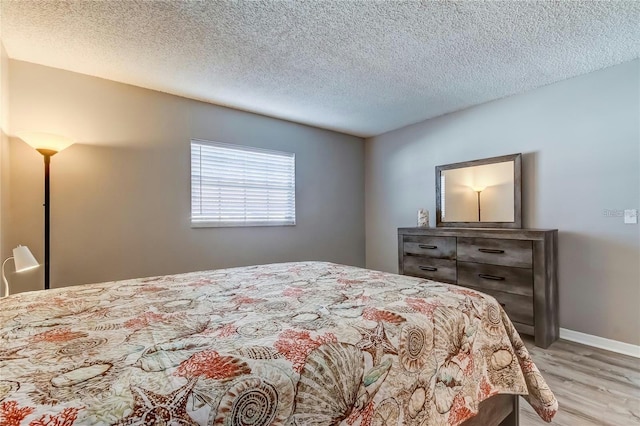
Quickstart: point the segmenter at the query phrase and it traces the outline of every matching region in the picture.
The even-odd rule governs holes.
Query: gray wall
[[[65,71],[17,61],[10,61],[10,134],[22,130],[47,131],[77,138],[79,143],[54,156],[51,165],[52,230],[51,243],[51,287],[170,273],[273,262],[308,260],[325,260],[364,267],[364,140],[353,137]],[[190,138],[242,144],[296,153],[297,225],[288,227],[215,228],[190,228]],[[43,260],[43,157],[20,139],[10,138],[10,219],[6,228],[7,246],[28,245],[38,259]],[[13,274],[13,292],[42,288],[41,268],[37,273]]]
[[[432,214],[432,227],[435,222],[435,197],[434,166],[519,152],[523,152],[523,202],[525,227],[559,228],[559,259],[560,325],[565,328],[634,344],[640,344],[640,225],[624,225],[622,217],[606,217],[602,211],[640,208],[640,60],[617,66],[413,125],[367,140],[365,147],[366,264],[368,268],[397,272],[397,226],[415,226],[417,208],[428,208]]]

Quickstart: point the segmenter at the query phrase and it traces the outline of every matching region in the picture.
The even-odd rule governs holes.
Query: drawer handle
[[[433,267],[423,266],[419,266],[419,269],[425,271],[429,271],[434,272],[432,271],[437,271],[437,268]]]
[[[504,252],[504,250],[496,249],[491,249],[479,248],[478,250],[481,252],[485,253],[498,254],[503,254]]]
[[[491,280],[499,281],[503,281],[505,278],[503,277],[491,275],[485,274],[479,274],[478,276],[481,278]]]
[[[433,245],[419,244],[418,247],[422,249],[437,249],[437,246]]]

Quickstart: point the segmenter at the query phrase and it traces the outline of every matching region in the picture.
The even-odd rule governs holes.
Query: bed
[[[323,262],[299,262],[236,268],[79,286],[13,295],[0,300],[0,425],[141,425],[145,424],[208,425],[460,425],[517,424],[517,395],[523,395],[544,421],[550,421],[559,406],[501,306],[492,297],[454,285]]]

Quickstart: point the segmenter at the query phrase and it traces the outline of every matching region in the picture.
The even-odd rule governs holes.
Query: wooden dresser
[[[399,273],[450,283],[478,290],[495,297],[502,306],[520,333],[533,335],[537,346],[546,348],[559,337],[557,270],[557,230],[474,228],[398,228],[399,254]]]

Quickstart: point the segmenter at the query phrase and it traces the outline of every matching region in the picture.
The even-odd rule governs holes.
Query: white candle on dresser
[[[429,227],[429,211],[425,209],[418,209],[418,218],[417,223],[418,227]]]

